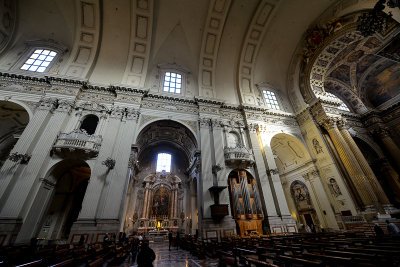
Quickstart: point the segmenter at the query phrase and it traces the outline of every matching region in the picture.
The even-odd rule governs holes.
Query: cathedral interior
[[[377,12],[381,0],[70,0],[0,0],[0,245],[27,244],[34,238],[75,243],[84,235],[86,243],[100,243],[108,233],[142,234],[156,241],[171,232],[207,239],[220,239],[233,235],[238,236],[299,233],[311,228],[317,233],[344,232],[364,224],[400,221],[400,6],[385,5]],[[364,27],[366,13],[384,21]]]

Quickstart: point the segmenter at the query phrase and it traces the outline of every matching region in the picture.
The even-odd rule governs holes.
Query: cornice
[[[159,100],[165,100],[182,104],[196,104],[196,100],[195,102],[194,100],[180,97],[176,97],[164,95],[152,94],[149,93],[144,96],[144,100],[150,99]]]
[[[202,104],[211,105],[223,106],[225,102],[223,100],[213,99],[208,98],[199,96],[195,96],[194,98],[196,102],[200,105]]]

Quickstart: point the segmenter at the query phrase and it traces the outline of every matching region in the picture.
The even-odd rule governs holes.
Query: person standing
[[[387,229],[390,235],[397,236],[399,236],[400,234],[400,230],[394,223],[390,223],[389,220],[386,220],[387,225]]]
[[[375,223],[374,227],[375,235],[378,237],[383,237],[384,235],[383,229],[380,227],[378,223]]]
[[[148,241],[144,241],[142,245],[142,247],[139,253],[138,254],[137,259],[138,267],[153,267],[153,264],[152,264],[156,257],[155,253],[154,252],[149,246],[149,245]]]
[[[178,251],[180,239],[179,232],[177,232],[176,237],[176,248]]]
[[[169,250],[171,250],[172,238],[173,240],[172,236],[172,232],[170,230],[168,234],[169,244]]]

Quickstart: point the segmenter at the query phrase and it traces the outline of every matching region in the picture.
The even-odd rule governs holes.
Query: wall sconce
[[[115,167],[116,161],[113,159],[109,157],[104,161],[103,160],[102,165],[104,165],[109,169],[113,169]]]
[[[8,159],[14,162],[20,162],[20,164],[27,164],[31,158],[32,157],[26,154],[22,154],[15,152],[8,156]]]

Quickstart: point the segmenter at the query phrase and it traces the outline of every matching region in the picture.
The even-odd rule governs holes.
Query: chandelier
[[[356,29],[361,32],[364,37],[370,36],[376,32],[381,32],[388,29],[388,19],[392,17],[391,11],[388,15],[383,12],[386,3],[389,8],[396,8],[394,7],[400,8],[400,0],[379,0],[375,5],[373,9],[368,12],[364,13],[360,16],[359,16],[357,21],[359,24]]]

